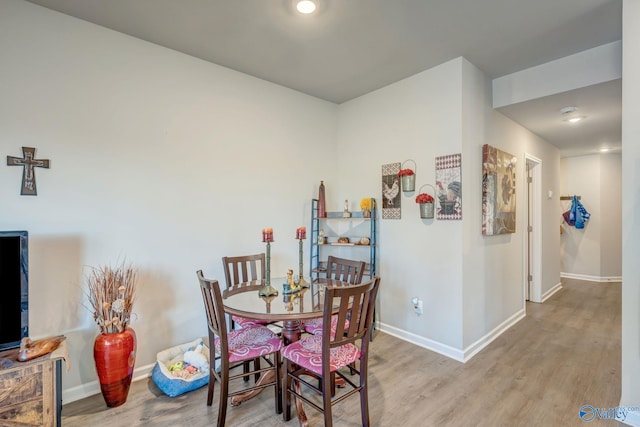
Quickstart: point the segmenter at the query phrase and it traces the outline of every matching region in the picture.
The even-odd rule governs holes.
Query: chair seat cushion
[[[263,326],[254,326],[232,331],[228,333],[229,361],[233,362],[253,359],[257,357],[269,354],[278,351],[282,348],[282,340],[270,330]],[[220,354],[220,339],[216,336],[215,343],[216,354]]]
[[[294,363],[320,375],[322,374],[322,335],[312,335],[286,346],[282,351],[282,355]],[[354,362],[360,358],[360,351],[357,346],[350,344],[346,344],[341,346],[330,349],[330,371],[332,372],[337,370]]]
[[[243,328],[262,325],[262,326],[266,325],[271,322],[261,319],[254,319],[237,316],[232,316],[232,320],[242,328]]]
[[[322,333],[323,327],[323,319],[321,318],[308,319],[310,320],[305,321],[304,326],[305,331],[311,334],[317,335]],[[333,314],[331,324],[332,337],[334,336],[337,328],[337,324],[338,316]],[[349,328],[349,320],[345,320],[345,329]]]

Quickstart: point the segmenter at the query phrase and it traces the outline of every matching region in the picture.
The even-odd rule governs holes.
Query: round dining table
[[[297,292],[290,294],[284,294],[283,289],[285,278],[276,278],[271,281],[272,287],[277,291],[277,295],[265,296],[260,296],[260,290],[264,288],[264,280],[241,283],[223,291],[222,295],[225,312],[232,315],[253,319],[259,319],[283,323],[282,334],[285,345],[300,339],[304,320],[322,317],[324,310],[324,291],[328,285],[336,287],[349,286],[349,283],[331,279],[317,279],[306,288],[302,288]]]
[[[271,280],[271,291],[277,291],[277,295],[264,296],[259,293],[267,289],[264,280],[240,283],[222,291],[222,298],[225,312],[231,315],[282,323],[282,335],[285,345],[299,340],[304,328],[304,320],[322,317],[324,312],[324,290],[329,286],[335,287],[350,286],[348,282],[322,278],[316,279],[306,287],[290,294],[284,294],[286,278],[276,278]],[[235,406],[257,395],[262,390],[256,390],[232,397],[231,404]],[[296,405],[300,426],[307,426],[307,420],[301,400],[296,399]],[[258,383],[272,381],[272,371],[259,379]]]

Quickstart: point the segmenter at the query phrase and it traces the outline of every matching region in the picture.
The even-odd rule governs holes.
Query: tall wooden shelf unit
[[[370,281],[376,274],[376,260],[377,240],[376,219],[377,215],[375,199],[371,199],[373,207],[370,217],[364,217],[362,212],[352,212],[350,217],[344,217],[342,212],[326,212],[326,217],[318,218],[318,199],[312,199],[310,257],[310,279],[315,280],[326,275],[326,259],[330,255],[365,261],[366,265],[364,274]],[[329,242],[322,245],[319,241],[319,233],[322,229]],[[364,237],[369,237],[370,245],[360,245],[354,244]],[[337,244],[338,237],[348,237],[351,244]]]

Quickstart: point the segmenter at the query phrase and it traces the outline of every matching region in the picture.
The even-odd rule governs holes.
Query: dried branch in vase
[[[137,272],[131,265],[126,265],[124,261],[115,267],[107,266],[91,267],[91,271],[87,276],[88,291],[87,295],[95,321],[100,329],[101,333],[115,333],[124,331],[130,321],[136,288]]]

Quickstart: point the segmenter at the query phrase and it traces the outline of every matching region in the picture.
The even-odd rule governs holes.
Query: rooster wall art
[[[398,175],[401,165],[400,163],[394,163],[390,164],[382,165],[382,218],[385,219],[400,219],[401,215],[400,179]]]
[[[384,200],[386,207],[394,207],[394,201],[397,197],[400,189],[399,185],[399,181],[397,177],[394,180],[392,185],[390,186],[385,182],[383,182],[383,187],[384,185],[383,192]]]

